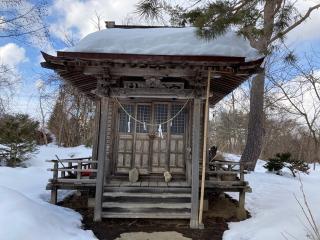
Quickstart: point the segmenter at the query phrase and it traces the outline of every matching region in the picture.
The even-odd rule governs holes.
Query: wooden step
[[[155,219],[190,219],[190,212],[184,212],[180,213],[170,212],[152,213],[152,212],[146,213],[142,213],[122,212],[123,213],[116,212],[102,212],[102,217],[105,218],[136,218]]]
[[[130,186],[132,187],[106,187],[104,188],[104,192],[113,192],[140,193],[191,193],[191,187],[169,187],[171,188],[165,187],[166,188],[160,187],[136,187]]]
[[[190,209],[191,207],[191,203],[159,203],[139,202],[103,202],[102,206],[104,209],[107,208],[114,208],[133,209],[155,209],[153,208],[162,209]]]
[[[103,196],[108,197],[132,197],[151,198],[191,198],[191,194],[189,193],[154,193],[136,192],[104,192]]]

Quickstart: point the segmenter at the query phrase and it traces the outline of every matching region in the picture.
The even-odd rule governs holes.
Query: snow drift
[[[0,239],[13,240],[21,239],[28,240],[34,240],[39,239],[44,240],[59,239],[82,240],[96,239],[91,231],[85,231],[81,229],[81,215],[71,210],[59,207],[45,202],[41,203],[31,199],[16,191],[6,187],[0,186],[0,194],[1,198],[0,211],[1,215],[0,220],[0,224],[1,228],[0,233]]]

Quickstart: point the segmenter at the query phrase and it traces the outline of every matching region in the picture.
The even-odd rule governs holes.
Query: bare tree
[[[0,115],[4,114],[6,112],[9,105],[9,99],[10,99],[14,89],[18,83],[19,83],[20,79],[19,75],[11,68],[7,65],[3,63],[0,66],[0,90],[1,88],[0,95]]]
[[[46,94],[45,89],[45,85],[44,81],[40,80],[39,79],[36,83],[36,87],[38,91],[39,95],[39,105],[41,120],[40,130],[42,134],[45,146],[46,145],[48,144],[48,142],[46,128],[46,117],[47,113],[44,106],[44,102],[50,97]]]
[[[320,72],[317,68],[316,64],[320,59],[315,53],[316,58],[314,59],[305,54],[305,59],[298,61],[290,51],[286,55],[287,63],[281,66],[278,71],[267,77],[274,83],[275,86],[279,88],[283,98],[275,104],[275,106],[293,116],[307,128],[311,137],[312,137],[314,145],[314,162],[320,162]]]
[[[46,1],[42,1],[42,0],[32,3],[26,0],[0,0],[0,12],[1,16],[0,21],[0,38],[9,38],[18,39],[26,41],[28,39],[30,43],[35,40],[39,41],[46,41],[48,36],[47,28],[43,19],[47,12],[46,7]]]
[[[95,10],[95,13],[91,20],[93,24],[95,29],[98,31],[102,30],[103,26],[103,16]]]

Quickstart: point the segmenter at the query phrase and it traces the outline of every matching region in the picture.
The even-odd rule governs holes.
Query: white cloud
[[[1,64],[4,64],[9,66],[10,67],[16,67],[20,64],[29,60],[28,59],[26,56],[26,52],[24,48],[22,47],[20,47],[14,43],[8,43],[8,44],[1,46],[0,47],[0,60]]]
[[[288,35],[288,42],[291,43],[300,43],[304,41],[313,40],[319,40],[320,42],[320,34],[318,30],[319,29],[320,19],[320,9],[313,11],[308,19],[305,21],[291,32]],[[295,4],[299,12],[303,15],[308,11],[308,9],[316,4],[319,4],[319,0],[297,0],[299,1]]]
[[[58,20],[50,26],[51,33],[60,38],[64,40],[65,33],[69,34],[74,33],[78,35],[74,36],[77,39],[82,38],[88,34],[98,30],[95,26],[94,21],[95,11],[102,17],[102,22],[101,26],[104,28],[104,20],[116,21],[116,23],[121,24],[126,18],[129,14],[133,13],[135,9],[135,5],[139,0],[56,0],[50,10],[50,14],[56,16]]]

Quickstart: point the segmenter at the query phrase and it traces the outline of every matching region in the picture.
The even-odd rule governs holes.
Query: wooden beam
[[[94,211],[94,221],[101,221],[102,213],[102,200],[104,184],[105,161],[106,155],[106,139],[107,125],[108,111],[107,111],[109,103],[109,99],[105,97],[103,97],[100,101],[100,113],[99,134],[98,155],[98,170],[96,182],[95,206]]]
[[[112,88],[110,92],[110,96],[112,97],[123,98],[137,97],[150,98],[166,98],[183,99],[187,99],[194,96],[194,90],[192,89],[178,89],[156,88],[134,88],[130,89],[118,88]],[[203,93],[203,98],[205,97]]]
[[[125,76],[138,77],[148,76],[159,77],[182,77],[182,78],[190,76],[193,77],[194,75],[194,70],[190,69],[191,68],[182,69],[178,67],[174,68],[175,69],[167,68],[160,68],[156,67],[152,68],[151,67],[147,67],[141,68],[143,67],[117,66],[117,65],[111,68],[110,69],[110,73],[113,77],[117,76],[121,76],[121,77]],[[88,66],[83,69],[83,74],[88,75],[94,75],[99,74],[102,70],[103,72],[103,66]]]
[[[200,118],[201,112],[201,99],[197,98],[194,99],[193,110],[193,119],[192,142],[192,188],[191,207],[191,211],[190,228],[197,229],[199,226],[198,218],[199,208],[199,169],[200,147],[200,124],[201,116]]]

